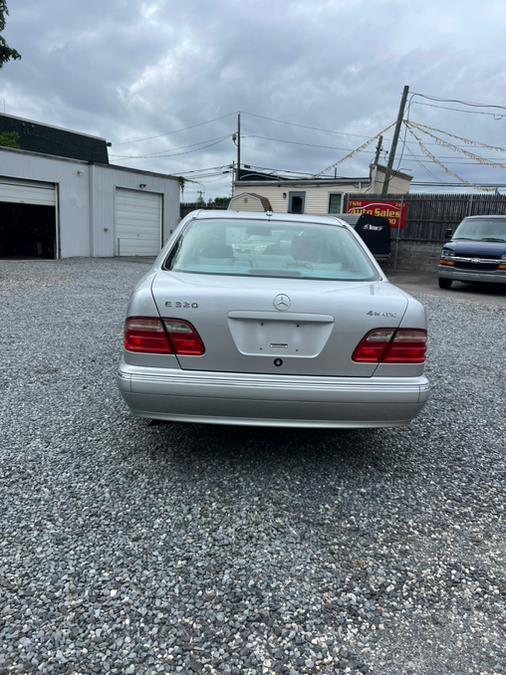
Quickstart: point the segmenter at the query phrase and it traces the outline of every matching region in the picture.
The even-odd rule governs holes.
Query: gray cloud
[[[350,149],[394,120],[402,87],[407,82],[413,91],[482,102],[502,103],[506,88],[503,49],[506,7],[502,1],[483,0],[478,11],[471,0],[449,2],[384,0],[310,1],[258,0],[246,4],[227,0],[177,2],[116,0],[69,3],[27,0],[20,7],[12,1],[6,36],[24,58],[1,69],[0,94],[7,112],[106,136],[113,144],[114,162],[172,173],[232,162],[235,148],[230,137],[235,127],[234,114],[204,126],[140,143],[118,145],[131,139],[153,136],[241,110],[312,126],[362,135],[356,137],[312,131],[243,115],[243,161],[256,165],[302,171],[318,171],[345,154],[346,150],[318,148],[252,138],[260,136]],[[424,99],[414,99],[411,111],[412,119],[497,145],[504,145],[506,119],[460,113],[419,105]],[[417,145],[410,142],[401,165],[421,180],[448,178],[438,166],[414,161],[409,151],[423,159]],[[448,164],[468,179],[506,181],[506,172],[479,166]],[[201,151],[164,158],[136,158],[140,154],[189,151],[182,146],[227,135],[226,139]],[[365,174],[374,149],[343,165],[339,173],[349,175]],[[230,179],[226,176],[206,182],[206,196],[229,191]],[[451,156],[449,149],[431,147],[440,156]],[[490,150],[477,150],[486,156],[494,155]]]

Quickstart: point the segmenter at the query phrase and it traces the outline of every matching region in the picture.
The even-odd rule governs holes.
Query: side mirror
[[[447,239],[451,239],[453,234],[453,229],[451,228],[446,228],[445,233],[445,238]]]

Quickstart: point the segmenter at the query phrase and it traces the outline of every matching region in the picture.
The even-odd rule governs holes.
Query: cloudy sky
[[[200,182],[188,183],[184,197],[190,200],[202,189],[206,198],[230,193],[231,177],[224,172],[235,158],[234,134],[237,111],[241,111],[242,161],[252,166],[315,173],[332,164],[395,120],[403,85],[410,84],[410,91],[443,100],[414,96],[410,101],[410,120],[495,146],[506,146],[506,109],[462,105],[450,99],[506,107],[506,0],[276,0],[172,0],[72,0],[10,0],[6,39],[22,53],[23,60],[9,63],[0,72],[0,111],[102,136],[112,143],[110,158],[115,163],[192,177]],[[482,165],[415,129],[428,151],[456,173],[472,182],[506,183],[505,169]],[[409,133],[398,167],[413,174],[417,182],[456,181],[418,145]],[[338,167],[338,175],[366,175],[374,150],[374,143]],[[506,163],[506,153],[477,146],[464,146],[467,151]],[[464,141],[446,136],[446,140],[460,147]]]

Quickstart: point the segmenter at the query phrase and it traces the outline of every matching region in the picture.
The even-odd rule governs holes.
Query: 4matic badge
[[[395,318],[397,317],[397,313],[391,312],[381,312],[370,310],[365,314],[369,316],[382,317],[391,318]]]

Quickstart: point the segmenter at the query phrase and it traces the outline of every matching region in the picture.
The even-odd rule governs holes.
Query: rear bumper
[[[478,282],[499,283],[506,284],[506,272],[499,270],[482,271],[476,270],[464,270],[440,265],[438,268],[438,273],[439,277],[458,281]]]
[[[147,418],[177,421],[266,426],[317,427],[378,427],[407,425],[421,409],[429,397],[430,384],[425,376],[411,377],[346,378],[330,377],[284,376],[152,368],[128,365],[122,359],[117,378],[120,391],[133,414]]]

